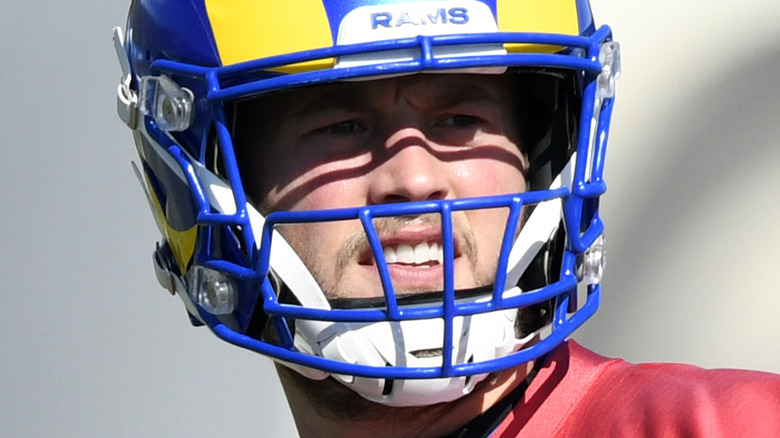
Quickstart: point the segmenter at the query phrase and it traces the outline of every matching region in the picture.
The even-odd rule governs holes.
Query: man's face
[[[525,187],[526,162],[519,143],[517,102],[508,79],[499,75],[422,74],[374,81],[340,83],[275,94],[239,106],[236,127],[243,178],[248,194],[264,214],[279,210],[316,210],[415,201],[462,198],[521,192]],[[382,296],[377,268],[362,227],[358,220],[283,226],[278,229],[297,252],[330,298],[361,298]],[[443,290],[441,221],[438,215],[419,216],[375,219],[374,224],[379,232],[396,294]],[[457,212],[453,216],[455,243],[455,288],[460,289],[492,284],[508,212],[504,209]]]

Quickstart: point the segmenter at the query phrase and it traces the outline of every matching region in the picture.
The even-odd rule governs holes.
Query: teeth
[[[413,265],[418,265],[427,264],[431,262],[443,263],[443,251],[439,244],[435,242],[431,243],[427,242],[422,242],[413,247],[408,244],[401,244],[394,246],[388,246],[384,248],[384,254],[385,260],[388,264],[395,263],[399,263]]]
[[[412,264],[415,262],[414,249],[410,245],[402,244],[397,247],[396,251],[397,257],[397,263]]]
[[[443,263],[443,249],[439,247],[438,243],[432,243],[428,250],[429,255],[427,256],[432,260],[436,260],[439,264]]]
[[[398,262],[397,253],[393,248],[389,247],[384,247],[384,255],[386,263],[391,264],[389,263],[394,263]]]
[[[414,247],[414,260],[415,264],[421,264],[426,263],[430,260],[429,253],[429,245],[426,243],[421,243]]]

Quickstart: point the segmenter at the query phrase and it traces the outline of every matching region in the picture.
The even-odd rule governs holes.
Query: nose
[[[447,164],[440,159],[432,145],[421,131],[415,128],[408,128],[400,130],[389,136],[382,147],[375,156],[379,163],[372,173],[372,177],[369,190],[370,201],[374,204],[392,203],[446,198],[449,193],[448,179],[446,174]]]

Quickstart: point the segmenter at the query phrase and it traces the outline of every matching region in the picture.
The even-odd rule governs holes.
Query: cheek
[[[475,197],[524,192],[526,185],[525,179],[520,164],[494,159],[477,159],[460,162],[453,170],[454,179],[453,186],[455,197]],[[495,266],[506,228],[509,211],[505,207],[496,209],[474,210],[466,212],[468,224],[477,242],[479,254],[478,262],[483,272],[492,272]]]
[[[453,171],[453,187],[455,197],[473,197],[524,192],[526,184],[525,178],[521,170],[515,165],[491,159],[477,159],[454,164]]]
[[[310,184],[298,202],[289,206],[290,210],[304,211],[309,210],[322,210],[349,207],[360,207],[366,205],[366,193],[365,182],[359,178],[358,179],[338,180],[325,183]]]
[[[320,222],[314,223],[290,225],[278,227],[280,232],[299,255],[307,266],[315,272],[321,272],[332,266],[344,243],[344,237],[350,233],[351,227],[348,222]],[[322,266],[323,261],[329,262]]]
[[[361,206],[365,204],[365,197],[359,179],[334,181],[322,184],[323,175],[313,172],[272,193],[268,198],[278,210],[301,211],[323,210],[353,206]],[[326,270],[327,266],[317,266],[324,260],[332,262],[336,258],[344,244],[344,238],[360,228],[359,221],[333,221],[291,225],[279,230],[296,250],[310,268],[320,272]]]
[[[298,211],[327,209],[365,205],[367,197],[367,185],[365,171],[366,157],[353,157],[347,160],[327,162],[316,157],[307,157],[307,160],[287,160],[272,171],[266,181],[266,187],[270,187],[265,196],[265,205],[271,209],[282,211]],[[271,186],[272,181],[275,185]]]
[[[271,185],[265,184],[266,190],[262,193],[263,205],[267,213],[271,211],[304,211],[328,209],[350,206],[361,206],[365,201],[365,194],[358,181],[352,180],[334,180],[326,174],[313,170],[282,184]]]

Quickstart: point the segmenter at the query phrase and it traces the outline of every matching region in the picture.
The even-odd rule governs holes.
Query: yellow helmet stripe
[[[532,32],[577,35],[579,34],[579,19],[575,1],[569,0],[497,0],[498,22],[499,30],[503,32]],[[521,44],[505,44],[506,49],[510,52],[554,52],[561,49],[557,47]]]
[[[244,0],[205,0],[205,4],[223,66],[255,59],[313,49],[332,46],[332,36],[326,12],[321,0],[248,1]],[[310,68],[323,68],[332,66],[333,59],[314,61]]]

